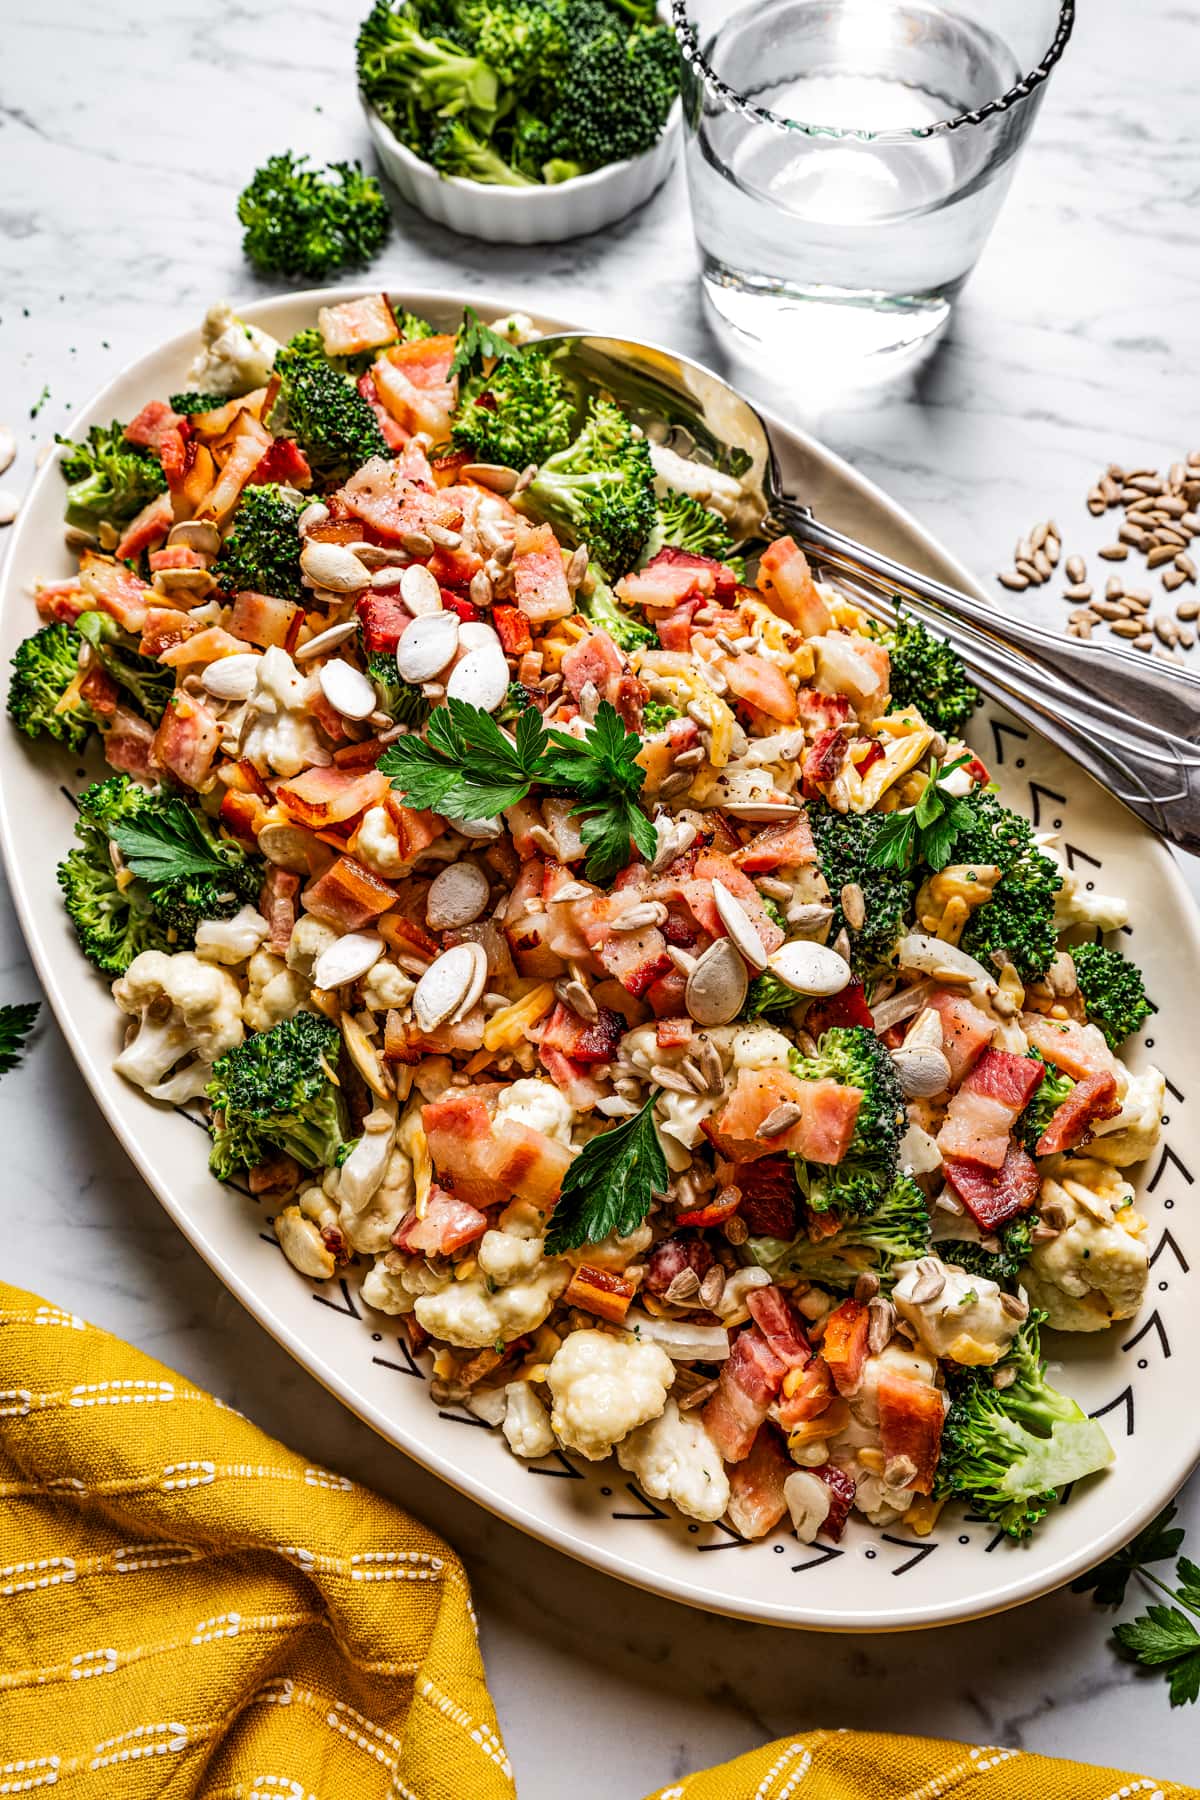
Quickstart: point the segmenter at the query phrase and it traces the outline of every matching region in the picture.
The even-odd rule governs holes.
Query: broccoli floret
[[[468,448],[481,460],[522,469],[565,447],[571,440],[574,402],[565,382],[548,358],[533,349],[498,362],[484,383],[475,383],[457,412],[451,432],[455,446]]]
[[[104,670],[132,703],[135,709],[150,722],[157,724],[176,687],[174,669],[139,653],[133,636],[121,629],[111,617],[96,611],[86,611],[78,620],[78,631]]]
[[[643,154],[657,142],[679,88],[679,59],[671,29],[658,23],[630,26],[603,8],[594,24],[594,9],[568,30],[572,52],[558,100],[548,119],[550,134],[557,155],[589,169]]]
[[[775,975],[767,971],[755,977],[749,986],[746,1001],[739,1017],[749,1020],[771,1013],[788,1011],[802,1000],[803,996],[785,984]]]
[[[585,594],[581,589],[577,597],[579,609],[592,625],[605,631],[620,650],[627,655],[639,649],[655,646],[657,640],[655,632],[637,615],[619,605],[601,569],[595,564],[590,564],[591,591]]]
[[[519,718],[532,707],[537,707],[540,696],[535,691],[519,681],[515,680],[509,683],[504,700],[495,716],[499,724],[513,726]]]
[[[961,938],[962,949],[986,965],[1002,952],[1009,958],[1024,981],[1044,976],[1057,951],[1057,935],[1054,924],[1054,902],[1063,880],[1058,864],[1034,845],[1032,827],[1019,815],[1002,806],[990,790],[975,790],[970,799],[975,822],[955,835],[952,854],[954,862],[998,866],[1002,873],[988,900],[972,912]]]
[[[862,1092],[853,1135],[844,1158],[835,1165],[797,1163],[797,1177],[809,1205],[814,1211],[868,1213],[876,1209],[881,1187],[889,1187],[897,1174],[899,1146],[906,1122],[905,1102],[890,1055],[874,1032],[863,1026],[834,1026],[822,1034],[812,1056],[793,1049],[790,1060],[792,1071],[802,1080],[830,1079]]]
[[[914,706],[930,726],[948,736],[959,735],[980,703],[980,694],[970,682],[962,659],[948,643],[932,634],[924,624],[900,612],[893,628],[881,635],[891,659],[891,691],[893,710]]]
[[[226,592],[250,590],[301,604],[305,597],[299,560],[301,544],[298,529],[300,507],[275,484],[246,487],[234,512],[230,529],[211,571]]]
[[[469,122],[486,130],[497,111],[500,84],[495,69],[444,33],[450,27],[446,18],[420,16],[431,9],[402,4],[395,10],[390,0],[378,0],[359,30],[356,47],[357,80],[363,97],[398,137],[423,155],[440,118],[465,114]]]
[[[397,324],[402,341],[409,342],[420,340],[436,335],[437,329],[431,322],[411,312],[406,311],[397,315]]]
[[[456,37],[461,37],[469,49],[495,71],[503,84],[520,96],[535,88],[539,94],[566,68],[568,43],[562,22],[553,9],[536,0],[452,0]]]
[[[84,953],[104,974],[121,975],[135,956],[145,949],[178,949],[192,943],[196,926],[204,919],[228,917],[259,891],[263,864],[231,839],[224,838],[201,811],[191,814],[205,843],[229,872],[219,879],[188,877],[152,884],[134,876],[113,856],[112,833],[125,825],[153,826],[171,818],[171,809],[187,805],[179,796],[150,792],[120,773],[90,787],[79,797],[76,835],[79,841],[57,868],[65,903]]]
[[[537,184],[507,162],[495,145],[475,133],[463,118],[456,116],[441,122],[431,138],[427,154],[428,160],[440,173],[490,185],[521,187]]]
[[[1117,949],[1093,941],[1074,947],[1071,953],[1079,986],[1089,1021],[1099,1026],[1112,1050],[1118,1049],[1128,1037],[1137,1032],[1158,1007],[1146,997],[1142,972]]]
[[[770,1270],[774,1280],[800,1279],[836,1288],[852,1288],[860,1273],[875,1272],[884,1287],[891,1285],[893,1264],[924,1257],[930,1244],[930,1222],[926,1198],[911,1177],[899,1172],[889,1187],[879,1193],[870,1210],[846,1222],[836,1234],[813,1243],[805,1234],[790,1243],[771,1238],[750,1239],[746,1246],[756,1263]]]
[[[1043,1078],[1017,1123],[1016,1133],[1030,1154],[1035,1154],[1037,1144],[1058,1107],[1068,1098],[1075,1085],[1074,1080],[1068,1075],[1055,1069],[1034,1049],[1028,1055],[1043,1066]]]
[[[7,710],[15,725],[31,739],[46,735],[78,753],[100,721],[85,699],[76,690],[69,706],[57,709],[79,673],[79,656],[82,640],[77,630],[65,623],[55,621],[23,640],[13,656]]]
[[[1031,1312],[999,1366],[1015,1377],[1007,1387],[995,1386],[993,1369],[965,1370],[949,1377],[953,1399],[944,1425],[934,1494],[964,1500],[972,1512],[998,1524],[1011,1538],[1026,1538],[1046,1514],[1060,1487],[1102,1469],[1113,1460],[1113,1450],[1101,1426],[1045,1381],[1038,1327],[1045,1314]]]
[[[322,353],[320,333],[312,329],[301,333],[278,351],[273,369],[281,384],[267,424],[272,431],[287,430],[297,439],[315,473],[331,483],[342,483],[372,457],[390,458],[391,453],[372,408],[358,392],[352,380],[331,366]]]
[[[544,460],[522,501],[575,543],[585,542],[609,578],[617,578],[635,565],[655,517],[654,472],[646,439],[612,401],[592,399],[584,426],[572,444]]]
[[[657,500],[655,520],[643,551],[643,561],[647,561],[666,546],[673,546],[693,554],[715,559],[731,567],[739,578],[744,572],[744,560],[734,555],[734,542],[724,518],[694,497],[672,488]]]
[[[887,816],[881,813],[839,814],[820,798],[809,804],[809,818],[823,875],[829,888],[833,913],[831,939],[845,929],[851,942],[850,961],[854,972],[865,979],[891,959],[914,901],[915,883],[910,875],[893,867],[879,868],[873,862],[877,841]],[[841,908],[840,893],[847,884],[856,884],[863,892],[866,917],[860,930],[852,929]]]
[[[290,1155],[305,1170],[334,1166],[347,1136],[347,1118],[341,1090],[332,1079],[340,1052],[340,1033],[331,1020],[304,1011],[264,1032],[255,1034],[216,1061],[207,1091],[213,1106],[211,1170],[224,1181],[237,1169],[254,1167],[278,1151]]]
[[[220,409],[228,404],[230,396],[211,393],[189,391],[169,396],[169,404],[173,411],[182,416],[190,416]]]
[[[244,229],[242,252],[261,274],[324,279],[343,268],[367,264],[387,240],[391,223],[389,210],[377,181],[364,173],[359,163],[336,162],[323,169],[307,167],[308,158],[288,151],[271,157],[255,173],[237,201],[237,216]]]
[[[668,702],[653,699],[646,702],[643,711],[643,736],[663,731],[672,721],[682,716],[679,710]]]
[[[127,522],[166,489],[166,480],[159,462],[148,450],[124,442],[124,426],[116,420],[108,427],[92,426],[82,444],[59,436],[55,440],[65,448],[59,466],[67,485],[66,524],[94,534],[104,522],[115,528]]]
[[[432,709],[432,703],[427,699],[418,685],[406,681],[400,677],[394,655],[389,652],[372,652],[367,655],[367,672],[376,688],[382,710],[388,713],[394,722],[404,724],[415,730],[422,728]]]
[[[997,1232],[998,1248],[989,1251],[981,1242],[956,1239],[938,1240],[936,1247],[938,1254],[945,1263],[957,1265],[969,1274],[992,1280],[1004,1287],[1012,1287],[1016,1283],[1020,1270],[1031,1254],[1034,1217],[1030,1212],[1019,1213]]]

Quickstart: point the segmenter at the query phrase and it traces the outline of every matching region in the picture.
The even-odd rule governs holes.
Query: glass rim
[[[808,136],[855,141],[911,143],[981,123],[1022,104],[1039,90],[1061,58],[1073,31],[1076,13],[1075,0],[1060,0],[1057,24],[1051,41],[1040,61],[1011,87],[981,107],[921,126],[874,129],[809,124],[766,109],[745,98],[721,79],[701,51],[688,9],[689,0],[671,0],[672,25],[681,56],[712,95],[731,111],[739,112],[752,122]]]

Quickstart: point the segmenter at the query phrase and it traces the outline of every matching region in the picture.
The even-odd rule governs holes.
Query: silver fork
[[[589,388],[607,390],[656,438],[673,432],[684,454],[739,473],[765,535],[789,533],[822,567],[853,587],[864,608],[889,623],[898,606],[938,631],[962,654],[978,687],[1061,748],[1157,833],[1188,851],[1200,851],[1200,676],[1183,667],[1103,644],[1069,639],[991,609],[956,589],[907,567],[828,526],[783,489],[770,434],[758,412],[719,375],[676,353],[635,341],[579,333],[556,335],[539,343],[565,372]]]

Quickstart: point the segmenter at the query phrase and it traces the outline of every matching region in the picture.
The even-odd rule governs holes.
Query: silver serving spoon
[[[754,407],[718,374],[676,353],[637,341],[581,333],[553,335],[538,342],[562,371],[587,388],[608,391],[652,437],[695,459],[739,475],[747,498],[748,531],[767,537],[789,532],[820,566],[852,586],[866,609],[886,621],[894,616],[897,603],[944,635],[963,655],[978,686],[1059,746],[1157,832],[1187,850],[1200,851],[1200,677],[1189,669],[1104,644],[1069,639],[1000,612],[837,531],[784,491],[767,427]]]

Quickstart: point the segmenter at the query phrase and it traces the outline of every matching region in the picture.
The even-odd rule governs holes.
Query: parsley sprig
[[[636,1115],[591,1139],[567,1169],[546,1236],[547,1253],[555,1255],[587,1243],[596,1243],[613,1232],[626,1237],[646,1218],[655,1195],[665,1192],[670,1177],[654,1118],[655,1091]]]
[[[497,361],[518,356],[518,349],[511,341],[483,323],[473,308],[468,306],[464,310],[448,377],[472,375],[481,372],[484,359]]]
[[[969,798],[955,798],[941,785],[947,777],[971,760],[970,752],[965,752],[941,769],[936,758],[931,763],[928,784],[915,806],[887,815],[877,834],[871,860],[874,866],[896,868],[907,872],[917,860],[936,872],[949,862],[955,838],[975,822],[975,814]]]
[[[1124,1549],[1072,1583],[1073,1592],[1092,1591],[1097,1604],[1115,1606],[1123,1603],[1131,1576],[1164,1594],[1173,1605],[1153,1604],[1135,1618],[1115,1625],[1112,1636],[1123,1655],[1143,1666],[1160,1670],[1167,1678],[1171,1706],[1196,1702],[1200,1695],[1200,1605],[1200,1566],[1183,1556],[1176,1563],[1177,1588],[1172,1588],[1149,1571],[1148,1565],[1174,1558],[1182,1545],[1184,1530],[1170,1525],[1178,1509],[1170,1504]]]
[[[0,1074],[9,1072],[19,1061],[25,1048],[26,1041],[35,1023],[40,1007],[39,1002],[0,1004]]]
[[[424,740],[410,733],[388,748],[378,765],[407,804],[458,819],[493,818],[524,799],[536,786],[577,799],[571,814],[581,820],[581,837],[588,851],[587,877],[605,884],[630,861],[630,838],[645,857],[653,857],[657,842],[653,826],[637,802],[645,777],[636,760],[641,748],[641,738],[627,730],[612,704],[602,701],[586,738],[576,738],[562,730],[546,730],[535,706],[520,713],[511,739],[486,711],[453,698],[433,711]]]
[[[157,810],[143,817],[114,825],[110,834],[132,874],[156,885],[182,879],[221,879],[229,874],[229,863],[219,856],[204,835],[191,808],[183,800],[173,799]]]

